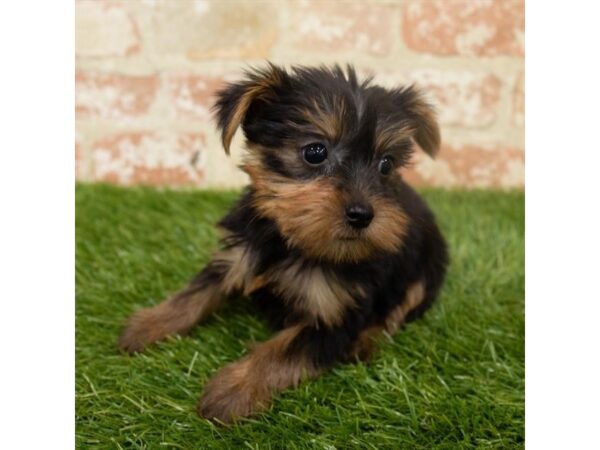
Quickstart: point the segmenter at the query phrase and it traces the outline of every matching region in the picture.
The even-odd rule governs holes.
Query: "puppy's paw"
[[[242,360],[225,367],[218,372],[207,384],[197,407],[198,414],[203,418],[217,420],[224,423],[231,423],[237,419],[249,416],[266,408],[270,401],[269,391],[259,373],[252,373],[248,361]]]
[[[120,349],[129,353],[134,353],[142,351],[149,344],[165,338],[167,334],[164,325],[162,316],[156,307],[141,310],[132,315],[128,321],[119,339],[118,344]]]

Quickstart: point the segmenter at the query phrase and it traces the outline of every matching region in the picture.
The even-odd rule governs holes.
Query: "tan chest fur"
[[[344,310],[354,304],[355,300],[354,296],[331,274],[325,274],[321,268],[315,267],[307,268],[296,262],[288,267],[271,271],[267,276],[275,291],[284,301],[292,302],[304,313],[315,320],[319,319],[327,325],[332,326],[340,323]]]

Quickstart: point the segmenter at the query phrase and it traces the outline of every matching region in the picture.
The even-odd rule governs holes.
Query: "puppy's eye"
[[[323,163],[327,157],[327,148],[323,144],[319,143],[312,143],[302,147],[303,156],[306,162],[313,165],[317,165]]]
[[[383,175],[388,175],[392,170],[394,166],[394,160],[389,156],[384,156],[380,161],[378,167],[379,172]]]

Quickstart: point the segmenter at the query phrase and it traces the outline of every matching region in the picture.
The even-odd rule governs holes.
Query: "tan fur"
[[[417,307],[424,300],[425,294],[425,288],[424,283],[419,282],[412,285],[407,289],[405,301],[390,312],[390,314],[386,317],[385,328],[390,335],[395,333],[404,322],[409,313]]]
[[[414,127],[408,125],[402,128],[392,127],[379,127],[375,136],[375,153],[381,157],[390,148],[398,146],[411,139],[415,131]]]
[[[367,229],[366,237],[374,248],[391,252],[395,252],[401,249],[403,241],[408,229],[409,219],[400,208],[398,204],[390,200],[383,198],[375,197],[371,199],[371,203],[375,212],[375,217]]]
[[[421,304],[425,297],[425,286],[423,282],[417,282],[410,286],[407,290],[404,301],[390,312],[386,318],[384,324],[370,327],[362,331],[353,346],[352,355],[355,359],[365,361],[371,358],[376,348],[376,343],[378,339],[384,332],[392,336],[404,323],[409,313]]]
[[[273,287],[274,291],[278,293],[286,300],[299,299],[298,307],[314,320],[319,319],[328,326],[334,326],[340,324],[345,310],[354,306],[356,293],[350,291],[345,287],[331,274],[325,274],[320,267],[304,268],[300,263],[281,269],[277,268],[266,275]]]
[[[252,101],[262,93],[264,88],[262,85],[256,85],[249,88],[240,98],[232,115],[223,132],[222,139],[222,143],[226,153],[230,154],[230,146],[236,131],[240,125]]]
[[[315,98],[312,103],[312,109],[302,111],[304,118],[331,142],[338,142],[345,132],[345,123],[346,107],[344,98],[338,97],[334,106],[327,112]]]
[[[440,148],[441,142],[441,135],[434,110],[420,95],[408,108],[415,122],[415,131],[414,138],[418,145],[432,158],[436,156]]]
[[[255,278],[251,276],[245,280],[245,296],[268,283],[279,295],[288,300],[300,300],[296,305],[310,317],[315,320],[319,319],[324,323],[331,326],[339,324],[345,309],[353,306],[355,299],[366,296],[364,292],[360,293],[360,288],[351,288],[343,286],[332,274],[325,274],[320,267],[304,268],[300,263],[282,267],[276,266]],[[238,261],[245,261],[241,257]],[[243,273],[250,273],[250,271],[243,271]]]
[[[380,337],[384,329],[382,326],[372,326],[362,331],[354,343],[353,346],[350,359],[354,359],[360,361],[369,361],[375,352],[378,338]]]
[[[281,74],[278,70],[272,69],[267,75],[248,86],[245,92],[240,98],[228,123],[223,131],[222,138],[222,143],[226,153],[230,154],[230,145],[236,131],[244,119],[246,113],[252,102],[257,99],[263,97],[268,97],[271,89],[281,81],[280,78]]]
[[[260,154],[262,147],[253,144],[249,149],[250,153],[245,154],[243,159],[242,170],[248,174],[251,180],[251,184],[259,192],[263,193],[268,193],[269,189],[269,185],[277,183],[283,184],[287,181],[280,176],[269,171],[264,168],[260,159]]]
[[[260,275],[254,278],[253,278],[252,282],[244,287],[243,295],[248,296],[259,289],[260,289],[265,286],[266,282],[267,284],[267,279],[264,275]]]
[[[249,354],[240,360],[221,369],[207,384],[198,405],[198,413],[205,418],[214,418],[226,423],[262,410],[268,407],[273,393],[291,387],[296,387],[303,378],[317,376],[318,370],[304,357],[296,355],[292,358],[286,356],[285,352],[291,342],[302,329],[301,324],[284,330],[270,340],[255,346]]]
[[[217,257],[230,263],[231,267],[227,275],[222,283],[221,289],[226,296],[237,291],[244,291],[254,283],[253,269],[252,264],[252,257],[246,247],[239,246],[220,253]]]
[[[237,291],[243,291],[255,283],[251,267],[251,256],[245,247],[235,247],[219,252],[214,258],[229,262],[231,266],[222,283],[196,287],[190,286],[156,306],[138,311],[131,316],[119,340],[119,347],[130,353],[138,352],[142,350],[149,344],[163,339],[170,335],[187,333],[194,325],[209,316],[222,302],[229,295]]]
[[[170,335],[187,333],[196,323],[202,320],[217,308],[221,301],[222,297],[213,286],[209,286],[194,293],[189,293],[185,290],[155,306],[137,311],[129,320],[119,340],[119,347],[123,350],[132,353],[141,351],[149,344],[163,339]]]
[[[243,167],[249,175],[257,192],[255,206],[260,213],[276,222],[282,234],[290,245],[300,248],[310,256],[336,262],[356,262],[367,258],[376,250],[396,251],[400,249],[408,226],[408,219],[397,204],[383,198],[375,197],[370,199],[376,214],[370,226],[357,237],[346,225],[344,214],[345,202],[342,194],[333,184],[322,178],[310,181],[299,182],[286,180],[265,170],[257,160],[249,159]]]
[[[262,167],[262,156],[269,154],[275,154],[278,159],[280,159],[285,167],[292,170],[302,171],[306,169],[306,164],[299,155],[299,149],[292,144],[281,148],[269,148],[246,140],[246,147],[248,151],[244,154],[243,159],[244,162],[242,168],[246,171],[246,167],[260,171],[259,179],[263,180],[270,179],[283,181],[279,175],[271,172]]]

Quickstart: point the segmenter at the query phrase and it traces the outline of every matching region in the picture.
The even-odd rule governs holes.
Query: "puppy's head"
[[[299,248],[308,256],[338,262],[354,262],[366,259],[376,251],[393,252],[400,249],[409,219],[402,209],[399,197],[402,183],[398,169],[408,162],[415,143],[432,157],[437,153],[440,143],[439,131],[433,111],[414,87],[389,90],[357,80],[354,70],[349,66],[346,73],[336,65],[333,69],[297,67],[289,72],[270,64],[266,69],[248,72],[244,80],[227,86],[219,92],[215,109],[224,147],[227,153],[237,128],[241,126],[245,135],[247,148],[243,168],[249,175],[255,191],[254,206],[260,214],[275,221],[289,245]]]

